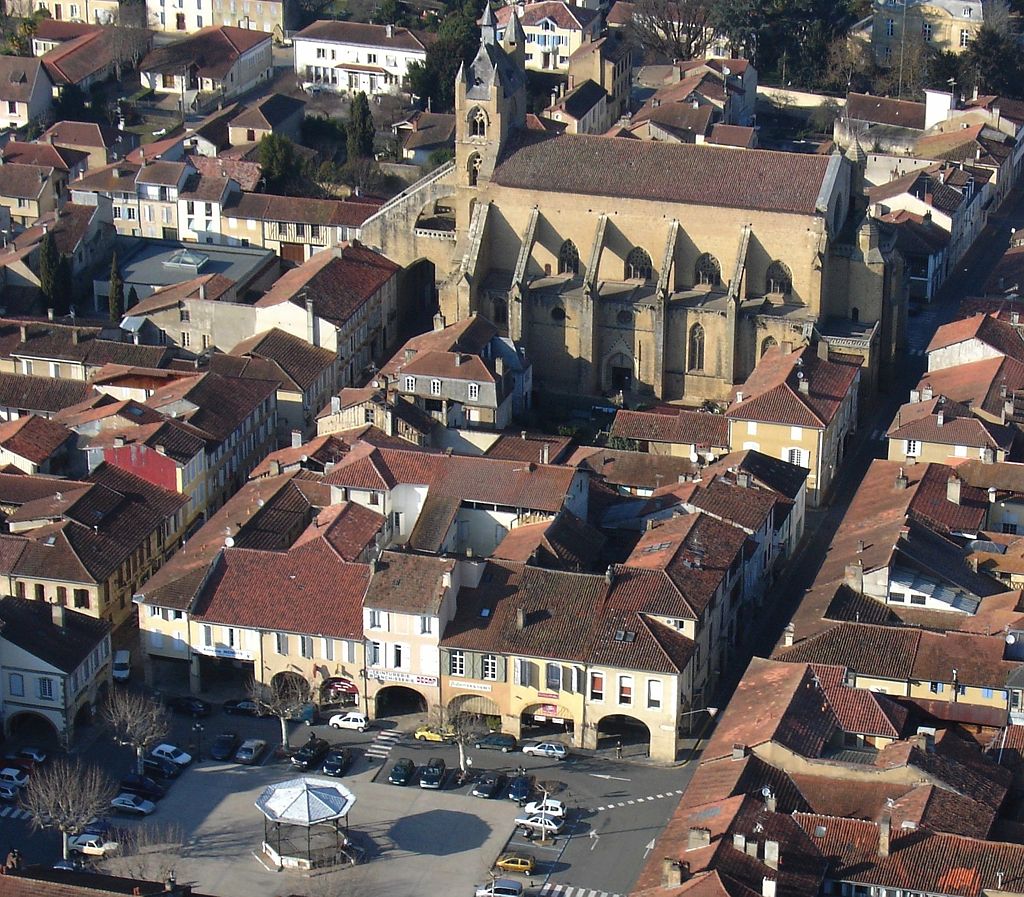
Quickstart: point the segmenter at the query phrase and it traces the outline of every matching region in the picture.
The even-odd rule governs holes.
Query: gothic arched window
[[[470,156],[468,163],[468,168],[469,186],[473,187],[477,186],[480,170],[482,163],[482,159],[479,154],[475,153]]]
[[[629,253],[626,258],[625,265],[625,279],[632,279],[651,280],[653,272],[653,267],[651,259],[648,253],[640,247],[634,247]]]
[[[687,369],[690,371],[702,371],[704,367],[705,332],[703,327],[699,324],[694,324],[690,331],[688,345],[688,352]]]
[[[559,252],[558,263],[558,273],[563,274],[565,273],[578,274],[580,261],[579,252],[575,244],[570,240],[566,240],[562,245]]]
[[[486,137],[488,124],[487,116],[483,109],[476,107],[470,112],[469,121],[471,137]]]
[[[766,275],[766,287],[768,293],[778,293],[784,295],[789,295],[792,291],[792,275],[787,265],[779,260],[774,260],[768,267]]]
[[[778,345],[775,338],[771,336],[768,336],[761,342],[760,357],[763,357],[767,352],[770,349]]]
[[[696,284],[703,285],[718,286],[721,281],[721,272],[719,263],[715,257],[708,253],[704,253],[697,260],[695,267],[695,275],[694,279]]]

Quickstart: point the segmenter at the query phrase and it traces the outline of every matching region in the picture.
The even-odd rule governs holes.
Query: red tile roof
[[[73,433],[63,425],[32,414],[8,421],[0,423],[0,447],[13,454],[26,459],[38,465],[43,463],[52,456],[72,437]]]
[[[570,4],[561,0],[542,0],[540,2],[529,3],[517,10],[522,26],[536,26],[547,20],[554,22],[558,28],[576,31],[586,28],[600,15],[598,10]],[[510,20],[512,7],[502,6],[496,10],[494,14],[499,28],[505,27]]]
[[[510,531],[491,553],[493,558],[533,564],[550,569],[582,571],[596,570],[606,539],[601,533],[564,508],[553,520],[517,526]]]
[[[247,356],[268,360],[278,366],[287,378],[285,385],[303,391],[314,385],[321,375],[336,362],[336,354],[324,348],[314,346],[302,339],[277,328],[273,328],[242,341],[229,351],[232,356]]]
[[[965,405],[945,400],[944,396],[935,396],[931,400],[906,404],[901,407],[886,433],[889,439],[904,439],[937,444],[978,448],[987,448],[1009,452],[1012,448],[1017,432],[1016,428],[992,423],[973,416]]]
[[[386,520],[382,515],[354,502],[339,502],[321,510],[293,545],[293,549],[317,539],[322,539],[346,562],[356,562],[370,549],[382,541]]]
[[[845,110],[844,117],[850,119],[919,130],[925,130],[925,104],[864,94],[849,93]]]
[[[978,314],[973,316],[941,325],[935,332],[927,348],[928,353],[974,339],[980,341],[999,354],[1024,362],[1024,341],[1016,328],[995,314]]]
[[[320,20],[314,22],[294,35],[295,40],[325,41],[416,52],[423,51],[436,39],[434,35],[424,32],[411,30],[406,28],[347,21],[327,20]]]
[[[169,72],[180,73],[183,65],[197,65],[199,76],[218,80],[226,77],[234,64],[245,52],[262,43],[270,43],[273,35],[265,32],[230,26],[211,26],[200,30],[171,44],[153,49],[138,65],[139,72]]]
[[[490,446],[484,454],[487,458],[513,461],[542,463],[545,446],[549,463],[561,463],[571,444],[571,438],[546,434],[531,434],[523,430],[519,435],[503,434]]]
[[[662,442],[680,444],[693,444],[700,448],[729,448],[728,419],[722,415],[705,412],[680,409],[677,413],[621,410],[617,412],[610,430],[610,436],[635,439],[639,441]]]

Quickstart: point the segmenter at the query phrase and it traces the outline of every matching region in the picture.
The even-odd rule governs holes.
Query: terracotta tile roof
[[[19,470],[7,472],[0,472],[0,505],[8,509],[17,508],[26,503],[52,497],[58,492],[68,492],[78,489],[86,489],[90,485],[86,482],[66,479],[62,477],[39,475],[29,475]]]
[[[708,139],[709,143],[726,146],[748,148],[753,146],[757,131],[751,127],[732,125],[717,123],[712,128]]]
[[[460,352],[477,356],[497,333],[497,328],[487,319],[479,315],[473,315],[461,321],[438,330],[432,330],[409,339],[382,368],[381,375],[392,377],[402,372],[404,365],[421,352]]]
[[[911,674],[913,678],[925,681],[951,681],[953,668],[957,670],[957,681],[967,686],[986,687],[999,687],[1005,684],[1011,673],[1019,667],[1018,663],[1002,659],[1005,648],[1002,635],[992,636],[953,632],[941,633],[923,632],[913,663]]]
[[[770,531],[777,509],[783,507],[787,512],[792,503],[771,490],[760,488],[752,484],[744,486],[738,484],[735,475],[717,475],[712,479],[705,476],[688,499],[688,504],[709,515],[742,528],[748,532],[754,533],[767,526]]]
[[[776,798],[778,811],[788,813],[798,810],[811,811],[810,797],[805,796],[797,784],[794,776],[748,752],[740,759],[733,759],[731,755],[708,760],[702,759],[686,788],[682,801],[686,806],[703,805],[723,798],[746,794],[759,794],[765,786],[769,787]],[[835,779],[829,778],[829,782],[835,783]]]
[[[561,513],[550,521],[522,525],[511,529],[490,555],[497,559],[528,563],[551,569],[585,571],[596,570],[606,539],[600,532],[564,508]]]
[[[991,423],[973,416],[965,405],[945,400],[944,396],[937,396],[926,402],[907,403],[901,407],[886,433],[889,439],[904,439],[937,444],[978,448],[988,448],[1010,452],[1017,434],[1016,428]]]
[[[304,111],[306,104],[305,100],[278,93],[273,93],[259,99],[231,120],[231,127],[264,130],[272,130],[282,124],[293,115]]]
[[[95,32],[87,34],[61,44],[44,54],[41,59],[53,83],[58,86],[69,85],[79,85],[91,76],[101,77],[112,69],[114,57],[114,40],[109,30],[104,27]]]
[[[416,52],[423,51],[436,39],[434,35],[401,27],[393,27],[389,36],[389,26],[346,21],[328,20],[319,20],[309,25],[294,35],[294,39],[333,42]]]
[[[950,241],[950,234],[930,219],[901,208],[880,216],[880,220],[894,227],[896,234],[896,245],[899,250],[908,254],[930,255],[940,252],[948,246]]]
[[[955,345],[973,339],[980,341],[1000,354],[1024,362],[1024,340],[1014,327],[993,314],[979,314],[971,317],[944,324],[937,329],[928,346],[927,352]]]
[[[132,306],[127,313],[133,315],[144,315],[177,305],[185,299],[204,299],[208,301],[216,301],[233,289],[236,282],[220,274],[205,274],[182,282],[158,288],[151,294]]]
[[[193,612],[193,619],[263,630],[322,634],[329,637],[362,640],[363,630],[362,600],[370,579],[369,565],[346,563],[325,541],[315,540],[283,552],[232,548],[223,549],[206,585],[200,593]],[[275,601],[264,600],[268,592],[275,595]],[[261,589],[252,588],[257,581]]]
[[[914,660],[923,634],[918,631],[900,628],[865,624],[843,623],[777,652],[775,656],[781,660],[802,664],[825,664],[845,667],[865,676],[878,675],[895,680],[908,680],[912,675]]]
[[[279,473],[295,469],[311,469],[314,465],[321,470],[330,467],[349,451],[349,445],[335,433],[316,437],[299,446],[288,446],[269,453],[250,473],[250,479],[271,476],[271,465],[276,462],[280,467]]]
[[[529,3],[518,9],[520,21],[523,26],[535,26],[547,19],[553,22],[561,29],[577,31],[587,27],[599,16],[599,10],[572,5],[562,0],[541,0],[541,2]],[[505,27],[510,19],[512,7],[504,6],[497,9],[494,14],[499,28]]]
[[[140,72],[180,72],[183,65],[196,65],[200,77],[218,80],[225,78],[237,60],[247,51],[264,42],[269,43],[273,37],[270,33],[229,26],[209,26],[169,45],[155,48],[142,59],[138,66]]]
[[[699,467],[687,458],[611,449],[589,446],[581,446],[576,448],[565,463],[570,466],[581,468],[603,479],[606,484],[635,489],[656,489],[678,482],[680,477],[689,477],[695,475]]]
[[[722,415],[680,409],[676,414],[657,412],[620,410],[616,413],[609,435],[637,440],[683,444],[694,444],[699,447],[727,448],[729,444],[728,433],[728,420]]]
[[[1004,385],[1009,393],[1024,389],[1024,363],[1008,357],[996,357],[928,372],[922,376],[917,389],[922,390],[930,386],[934,395],[941,394],[954,401],[962,403],[973,409],[978,408],[995,417],[1000,417],[1003,411],[1005,398],[1001,391]]]
[[[116,128],[106,125],[89,122],[69,121],[62,121],[56,123],[42,133],[38,139],[42,142],[51,142],[57,145],[76,146],[83,146],[109,149],[115,146],[120,138]],[[62,24],[49,19],[52,24]]]
[[[94,33],[102,30],[102,26],[85,22],[77,22],[58,20],[46,17],[38,22],[32,36],[36,39],[44,41],[53,41],[62,42],[72,40],[86,34]]]
[[[923,131],[925,127],[925,104],[858,93],[848,93],[844,117],[849,119],[902,127]]]
[[[101,428],[99,432],[84,441],[89,449],[103,448],[109,449],[120,445],[144,445],[166,456],[180,465],[185,465],[206,448],[208,441],[204,434],[183,421],[158,415],[158,420],[145,423],[136,423],[126,419],[124,425],[108,424]]]
[[[956,466],[957,475],[968,485],[981,489],[995,488],[998,492],[1017,495],[1024,495],[1024,464],[1020,463],[1003,462],[992,464],[972,460],[962,462]]]
[[[635,4],[626,0],[616,0],[608,11],[606,22],[609,26],[624,26],[631,23]]]
[[[663,203],[733,207],[809,215],[816,214],[818,197],[830,161],[825,157],[754,150],[740,155],[726,148],[647,141],[628,141],[585,135],[546,136],[522,133],[513,142],[491,176],[494,184],[535,191],[656,200]],[[671,179],[664,175],[669,171],[676,173]]]
[[[415,357],[403,365],[402,370],[403,374],[439,377],[446,379],[491,383],[495,382],[495,376],[481,357],[474,355],[432,351],[421,351],[416,353]]]
[[[91,385],[82,381],[47,378],[0,372],[0,406],[48,415],[52,414],[83,401],[93,393]]]
[[[182,181],[182,177],[188,170],[186,163],[173,161],[153,161],[143,166],[136,177],[136,184],[167,186],[176,186]]]
[[[959,167],[962,163],[939,162],[925,168],[917,169],[886,183],[870,188],[868,192],[870,202],[875,203],[904,194],[911,194],[936,209],[950,215],[971,201],[976,194],[973,188],[990,180],[992,173],[988,168]],[[966,189],[968,183],[972,184],[972,192]]]
[[[860,366],[843,361],[823,360],[806,347],[789,353],[784,353],[780,347],[774,347],[764,354],[743,385],[735,391],[736,399],[725,413],[729,418],[812,428],[824,428],[832,421],[846,396],[856,387]],[[809,391],[805,393],[801,388],[801,383],[809,383]]]
[[[707,134],[716,108],[710,104],[698,105],[683,101],[671,101],[658,105],[648,104],[641,108],[632,118],[628,126],[631,131],[635,131],[642,126],[653,123],[667,129],[681,137]]]
[[[382,541],[386,519],[381,515],[355,502],[339,502],[321,510],[306,529],[293,544],[292,549],[322,538],[344,561],[354,563],[369,549]]]
[[[883,738],[896,739],[901,738],[908,719],[908,712],[904,707],[883,695],[860,688],[850,687],[845,684],[846,667],[811,664],[811,668],[817,676],[840,726],[844,732]]]
[[[41,77],[50,80],[44,68],[40,59],[11,56],[0,57],[0,101],[14,101],[24,103],[29,102],[35,86],[36,80]]]
[[[0,447],[13,454],[31,461],[36,464],[41,464],[54,455],[73,436],[72,431],[60,424],[33,414],[8,421],[0,423]]]
[[[904,782],[875,782],[858,779],[851,781],[833,775],[815,775],[813,770],[809,772],[795,771],[790,775],[807,812],[824,813],[838,817],[869,819],[878,818],[884,809],[892,810],[892,803],[906,795],[913,795],[917,789]]]
[[[986,293],[1001,293],[1010,291],[1017,292],[1024,286],[1024,245],[1009,247],[993,270],[984,288]]]
[[[395,551],[385,551],[380,556],[363,602],[365,606],[394,612],[438,615],[446,590],[450,587],[451,575],[456,563],[454,559],[402,553]]]
[[[336,361],[336,354],[321,347],[313,346],[302,339],[287,333],[277,328],[273,328],[242,341],[229,351],[231,355],[259,357],[275,363],[287,376],[291,384],[303,391],[315,383],[325,370],[331,367]]]
[[[211,157],[195,154],[188,154],[183,158],[204,177],[226,177],[234,180],[242,191],[251,191],[256,189],[262,176],[262,169],[258,162]]]
[[[44,602],[7,596],[0,599],[0,638],[68,674],[73,673],[108,635],[111,626],[104,620],[99,620],[66,608],[64,618],[64,625],[59,627],[53,623],[51,606]]]
[[[6,163],[0,166],[0,196],[28,199],[37,199],[54,175],[54,169],[50,166],[39,166],[31,164]]]
[[[2,156],[5,164],[9,163],[28,164],[52,168],[67,173],[75,166],[88,159],[88,154],[77,150],[53,145],[43,142],[29,142],[11,141],[4,147]]]
[[[732,472],[747,472],[757,484],[773,490],[790,499],[796,499],[804,485],[809,474],[809,470],[754,450],[743,450],[727,454],[703,469],[701,476],[705,478]]]
[[[306,294],[312,299],[315,314],[337,326],[342,326],[374,295],[398,274],[399,267],[381,255],[356,243],[343,245],[337,252],[327,251],[316,254],[304,263],[284,274],[255,305],[260,308],[267,308],[287,301],[304,308]]]
[[[124,160],[118,160],[106,166],[87,172],[85,176],[73,182],[70,189],[108,194],[115,193],[130,194],[134,196],[136,192],[135,179],[142,167],[140,163],[135,163]]]
[[[177,416],[213,439],[222,441],[230,436],[233,432],[257,406],[276,391],[277,384],[273,381],[228,377],[210,372],[176,381],[158,389],[146,400],[146,405],[159,410],[186,403],[195,407],[179,412]]]
[[[571,438],[547,434],[531,434],[523,430],[519,435],[505,433],[501,435],[491,445],[483,455],[488,458],[512,461],[542,463],[544,447],[548,447],[548,463],[561,463],[571,444]]]
[[[918,139],[914,147],[916,155],[921,158],[957,161],[971,161],[976,164],[1000,167],[1013,152],[1013,139],[983,122],[966,127],[937,134],[928,134]]]
[[[203,175],[191,175],[179,192],[179,199],[208,202],[221,202],[225,197],[225,192],[228,188],[229,179],[225,176]]]
[[[456,117],[452,114],[417,111],[404,122],[396,126],[403,148],[407,150],[448,145],[454,141]]]

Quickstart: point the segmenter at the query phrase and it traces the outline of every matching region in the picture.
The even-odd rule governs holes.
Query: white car
[[[137,795],[128,793],[121,793],[112,799],[110,806],[112,810],[135,815],[147,816],[153,813],[156,808],[154,803]]]
[[[525,805],[524,811],[527,816],[532,816],[541,814],[558,819],[564,819],[566,815],[566,805],[561,801],[551,798],[547,798],[542,800],[530,802]]]
[[[329,726],[336,729],[350,729],[362,732],[368,727],[368,721],[365,713],[354,711],[336,714],[329,719]]]
[[[303,91],[309,94],[314,95],[321,93],[324,90],[321,84],[314,82],[303,82],[302,87]]]
[[[498,878],[485,885],[478,885],[475,889],[475,897],[522,897],[524,891],[523,884],[513,879],[502,878]]]
[[[564,760],[568,756],[569,752],[565,745],[557,742],[542,742],[523,745],[522,749],[523,753],[551,758],[559,760]]]
[[[102,836],[94,833],[83,833],[69,838],[68,847],[70,853],[101,857],[105,857],[117,852],[119,845],[116,841],[105,840]]]
[[[564,826],[564,820],[544,814],[537,814],[516,818],[515,825],[524,830],[542,834],[547,836],[558,834]]]
[[[48,755],[45,751],[38,747],[32,746],[25,746],[19,749],[18,753],[21,757],[32,760],[37,764],[41,764],[46,761]]]
[[[180,767],[187,767],[192,761],[192,756],[171,744],[163,743],[153,748],[150,752],[152,756],[173,762]]]
[[[21,790],[16,786],[6,783],[0,783],[0,800],[9,801],[14,801],[18,799]]]
[[[19,788],[23,787],[28,784],[29,778],[27,774],[23,770],[11,767],[0,770],[0,783],[10,785]]]

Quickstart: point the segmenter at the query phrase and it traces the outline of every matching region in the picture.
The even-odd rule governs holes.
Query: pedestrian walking
[[[616,759],[622,759],[622,745],[620,739],[616,744],[615,753]]]

